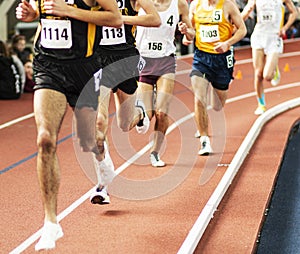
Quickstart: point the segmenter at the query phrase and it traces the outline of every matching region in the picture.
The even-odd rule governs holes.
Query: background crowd
[[[23,35],[15,34],[8,43],[0,40],[0,99],[18,99],[24,93],[32,93],[35,84],[33,80],[33,71],[32,66],[33,56],[33,52],[31,47],[27,45],[26,37]]]

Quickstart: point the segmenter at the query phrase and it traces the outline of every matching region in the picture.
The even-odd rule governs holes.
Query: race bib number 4
[[[212,42],[219,41],[220,39],[219,31],[218,26],[219,25],[210,25],[212,26],[201,25],[200,28],[200,40],[203,42]]]
[[[59,49],[67,49],[72,47],[72,38],[71,21],[69,20],[58,20],[46,19],[42,19],[41,22],[41,45],[46,48]]]

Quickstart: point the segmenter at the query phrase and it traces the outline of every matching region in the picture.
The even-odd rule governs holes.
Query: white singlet
[[[136,40],[136,44],[137,48],[142,56],[146,57],[155,58],[169,56],[176,53],[176,46],[174,40],[175,33],[177,24],[179,20],[178,0],[171,0],[170,5],[168,9],[164,11],[158,12],[160,16],[161,20],[161,26],[156,28],[152,27],[147,27],[137,26]],[[143,9],[139,9],[139,15],[144,15],[145,13]]]
[[[279,35],[280,29],[282,25],[284,16],[282,0],[257,0],[256,2],[257,18],[257,22],[255,26],[254,30],[251,36],[251,47],[254,49],[264,49],[264,52],[266,55],[274,53],[283,53],[283,43],[282,39]]]
[[[282,3],[282,0],[256,0],[257,20],[254,30],[255,33],[272,34],[278,34],[283,20],[283,13],[284,7]]]

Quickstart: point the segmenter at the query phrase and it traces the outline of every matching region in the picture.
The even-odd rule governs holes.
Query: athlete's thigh
[[[34,98],[34,106],[35,120],[37,125],[38,131],[43,130],[48,131],[50,135],[57,135],[67,108],[67,101],[65,95],[60,92],[54,90],[48,89],[39,89],[35,91]]]
[[[133,114],[133,110],[134,108],[136,95],[135,94],[128,94],[119,89],[114,93],[114,98],[117,114],[119,110],[123,114],[129,114],[129,115]]]
[[[108,114],[109,103],[110,101],[111,89],[105,86],[101,85],[100,88],[100,93],[98,99],[98,113],[101,114],[105,114],[105,118],[107,113]]]
[[[166,74],[160,77],[157,82],[156,104],[156,109],[157,111],[161,111],[167,113],[169,106],[170,103],[173,95],[175,74],[171,73],[170,74]]]
[[[266,61],[264,71],[264,77],[270,77],[272,76],[275,69],[278,64],[279,54],[280,53],[275,52],[273,53],[271,53],[266,56]]]
[[[194,74],[191,78],[192,87],[194,92],[194,97],[195,95],[196,99],[202,101],[202,102],[207,103],[207,94],[209,85],[209,81],[206,79],[202,77],[195,75]]]
[[[145,83],[143,82],[139,82],[138,85],[137,94],[137,98],[142,100],[145,105],[146,109],[148,115],[150,115],[150,111],[154,110],[153,109],[153,90],[154,88],[152,84]]]
[[[253,66],[255,70],[261,71],[262,72],[264,68],[265,62],[265,57],[264,50],[262,49],[252,49]]]
[[[213,104],[214,109],[218,111],[222,109],[221,108],[225,105],[227,97],[228,91],[229,90],[222,90],[216,89],[214,88],[212,92],[213,92],[214,96],[213,95],[214,99],[214,100],[212,104]]]

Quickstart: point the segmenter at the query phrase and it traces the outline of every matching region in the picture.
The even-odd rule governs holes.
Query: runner
[[[56,152],[58,135],[68,104],[74,109],[77,120],[77,129],[79,134],[86,133],[79,138],[83,151],[98,153],[95,138],[95,127],[87,128],[85,123],[90,123],[92,114],[97,108],[98,91],[94,89],[94,82],[88,83],[99,68],[97,57],[93,54],[100,41],[100,30],[96,27],[103,25],[120,27],[122,23],[121,16],[114,1],[98,0],[77,0],[29,1],[24,0],[16,7],[16,17],[26,23],[39,18],[39,26],[36,33],[35,48],[35,56],[33,64],[35,81],[34,104],[34,111],[37,129],[37,144],[38,148],[37,169],[45,215],[44,224],[41,237],[34,249],[38,250],[55,248],[56,241],[63,236],[63,231],[57,220],[57,199],[60,183],[60,168]],[[77,100],[88,84],[93,88],[87,91],[88,98],[80,104]]]

